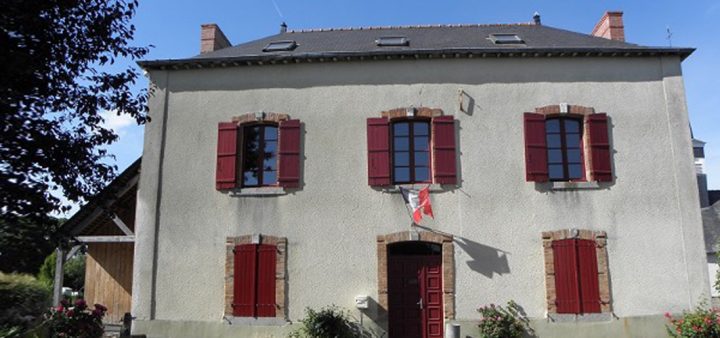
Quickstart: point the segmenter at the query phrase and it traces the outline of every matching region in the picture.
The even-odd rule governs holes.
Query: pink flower
[[[68,316],[71,317],[74,315],[74,311],[73,310],[69,310],[67,313]]]
[[[667,311],[664,315],[665,317],[669,319],[672,318],[671,314],[668,312]]]
[[[58,305],[56,309],[57,312],[63,312],[64,310],[64,308],[62,304],[60,305]]]

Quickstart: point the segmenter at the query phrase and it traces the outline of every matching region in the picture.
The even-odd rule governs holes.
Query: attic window
[[[390,36],[388,37],[381,37],[375,40],[376,45],[381,47],[386,46],[408,46],[410,41],[406,38],[408,37],[398,36]]]
[[[286,51],[294,50],[297,46],[297,45],[296,41],[292,40],[285,40],[283,41],[273,41],[268,44],[263,48],[263,52]]]
[[[524,40],[520,38],[517,34],[510,34],[504,33],[506,34],[490,34],[489,39],[494,42],[492,43],[499,44],[524,44]]]

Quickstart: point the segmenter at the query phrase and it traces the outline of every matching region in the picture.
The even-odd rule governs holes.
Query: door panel
[[[388,268],[389,338],[442,338],[443,332],[442,272],[440,255],[390,255],[388,259]]]
[[[423,326],[425,333],[424,337],[431,338],[442,338],[443,334],[443,325],[444,321],[442,295],[442,277],[441,260],[440,256],[423,256],[423,263],[422,273],[424,276],[423,280],[424,284],[422,289],[423,297],[425,304],[423,312]]]

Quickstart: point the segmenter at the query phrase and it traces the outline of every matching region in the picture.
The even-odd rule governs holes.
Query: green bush
[[[528,319],[522,313],[518,304],[511,300],[507,304],[507,308],[493,304],[481,307],[477,310],[481,315],[480,323],[479,325],[481,337],[488,338],[517,338],[522,337],[526,329],[531,332]]]
[[[299,329],[293,332],[289,337],[298,338],[349,338],[361,336],[354,327],[349,318],[349,314],[345,311],[334,305],[330,306],[324,307],[317,311],[310,308],[306,308],[306,317],[300,321],[302,325]]]
[[[674,317],[669,313],[664,314],[670,323],[666,327],[668,334],[672,337],[681,337],[714,338],[720,337],[720,309],[716,308],[706,308],[704,302],[692,311],[684,311],[678,318]]]
[[[18,331],[23,331],[40,323],[42,316],[50,305],[51,301],[50,297],[51,295],[49,288],[39,282],[33,277],[29,275],[19,274],[6,274],[0,272],[0,311],[0,332],[6,333],[14,328]]]
[[[85,264],[85,256],[83,253],[72,258],[66,262],[64,268],[63,285],[71,288],[74,290],[79,290],[84,286]],[[41,266],[38,275],[38,280],[47,286],[52,287],[54,280],[56,261],[56,252],[54,252],[47,257]]]

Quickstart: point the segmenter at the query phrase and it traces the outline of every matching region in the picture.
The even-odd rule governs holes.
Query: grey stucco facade
[[[303,317],[303,308],[337,304],[361,316],[353,307],[356,294],[378,300],[377,236],[410,230],[410,220],[400,195],[368,187],[365,120],[389,109],[413,106],[439,108],[456,119],[458,166],[458,186],[444,186],[430,193],[436,218],[422,223],[429,229],[454,236],[455,320],[464,324],[463,336],[476,336],[474,323],[479,305],[515,300],[538,324],[538,334],[552,336],[564,331],[570,336],[579,325],[602,327],[599,332],[637,336],[665,332],[660,315],[691,308],[709,294],[708,277],[680,57],[676,56],[619,57],[552,57],[451,59],[310,63],[201,69],[149,70],[152,92],[149,106],[152,120],[146,127],[137,207],[133,294],[136,333],[190,335],[285,336],[288,326],[232,327],[224,319],[225,239],[233,236],[263,234],[287,238],[287,320],[294,322]],[[547,185],[525,181],[522,113],[559,102],[590,107],[609,115],[614,182],[594,188],[554,190]],[[235,196],[214,189],[217,124],[248,112],[282,112],[302,121],[302,188],[277,196]],[[548,323],[541,232],[572,228],[606,232],[613,319],[591,323]],[[362,314],[365,324],[381,336],[387,325],[373,321],[379,314],[373,310]],[[622,331],[626,322],[649,328],[644,331]],[[460,91],[472,105],[461,111],[459,104]]]

